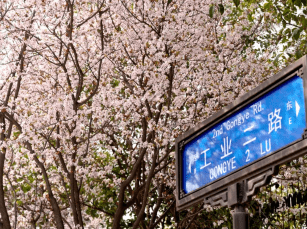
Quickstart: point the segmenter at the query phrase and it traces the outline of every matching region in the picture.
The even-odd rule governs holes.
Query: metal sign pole
[[[249,217],[248,213],[246,213],[244,206],[241,204],[239,204],[235,206],[235,211],[233,215],[233,229],[249,229]]]

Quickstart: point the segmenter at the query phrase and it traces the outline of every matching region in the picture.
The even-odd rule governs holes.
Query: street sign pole
[[[249,227],[249,217],[248,213],[246,213],[244,205],[240,204],[236,205],[234,210],[233,217],[233,229],[248,229]]]
[[[234,209],[233,218],[233,229],[249,229],[249,214],[246,212],[245,207],[249,205],[243,203],[246,198],[246,192],[244,182],[240,182],[235,184],[230,187],[228,194],[228,198],[231,199],[235,204],[231,207]]]

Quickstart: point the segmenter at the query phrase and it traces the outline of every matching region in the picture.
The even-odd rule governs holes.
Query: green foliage
[[[26,183],[25,183],[21,186],[24,193],[25,193],[31,190],[31,185],[30,185]]]
[[[239,6],[240,2],[240,0],[233,0],[233,1],[237,8]]]
[[[297,28],[293,30],[293,38],[296,40],[298,40],[300,36],[301,31],[302,32],[301,28]]]
[[[225,10],[223,4],[218,4],[219,8],[219,11],[222,16]]]
[[[110,83],[113,88],[117,87],[119,85],[120,81],[115,79],[112,79]]]
[[[17,138],[21,133],[20,131],[17,131],[13,133],[13,136]]]
[[[210,6],[209,11],[209,15],[212,19],[213,17],[214,9],[214,5],[213,5],[211,6]]]
[[[274,63],[276,66],[282,64],[287,64],[292,62],[307,54],[307,20],[305,15],[307,14],[307,0],[289,0],[285,1],[275,0],[258,1],[248,0],[245,2],[251,3],[255,3],[259,5],[260,14],[264,15],[264,20],[271,20],[271,32],[263,36],[261,42],[261,47],[266,48],[272,43],[276,43],[281,50],[277,50],[273,53]]]

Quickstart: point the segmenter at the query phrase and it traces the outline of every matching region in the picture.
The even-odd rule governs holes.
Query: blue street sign
[[[305,110],[303,81],[300,77],[296,76],[272,90],[252,103],[246,106],[226,119],[222,122],[214,126],[191,141],[187,143],[184,147],[182,158],[182,186],[185,193],[189,193],[241,168],[297,140],[301,139],[306,126],[305,121]]]

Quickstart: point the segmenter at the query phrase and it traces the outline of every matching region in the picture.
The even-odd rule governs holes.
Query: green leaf
[[[300,36],[301,31],[300,28],[296,28],[293,32],[293,38],[296,40],[298,40]]]
[[[20,200],[17,200],[16,203],[20,206],[24,203]]]
[[[253,20],[252,14],[248,14],[248,19],[251,23]]]
[[[118,86],[120,82],[119,80],[113,79],[110,83],[113,88],[114,88]]]
[[[279,57],[283,54],[278,54],[274,60],[273,62],[275,66],[277,66]]]
[[[219,13],[220,11],[221,15],[224,13],[224,8],[223,4],[218,4],[219,8]]]
[[[292,29],[288,28],[285,30],[285,34],[289,34],[290,35],[291,34],[291,30]]]
[[[209,10],[209,15],[212,19],[213,17],[214,9],[214,5],[212,5]]]
[[[271,4],[269,3],[265,3],[263,7],[265,7],[263,8],[267,10],[271,8]]]
[[[298,59],[302,57],[303,55],[301,51],[299,50],[297,50],[295,54],[296,58]]]
[[[294,3],[296,5],[299,7],[301,7],[302,1],[300,0],[295,0]]]
[[[30,189],[31,191],[31,186],[29,184],[25,183],[25,184],[21,186],[22,189],[24,193],[27,193]]]
[[[288,58],[292,58],[293,55],[292,54],[287,52],[287,55],[290,57]]]
[[[286,27],[286,21],[284,20],[282,20],[283,27]]]
[[[240,0],[233,0],[233,1],[237,8],[239,6],[240,2]]]
[[[18,137],[19,136],[21,132],[19,131],[13,133],[14,137]]]

